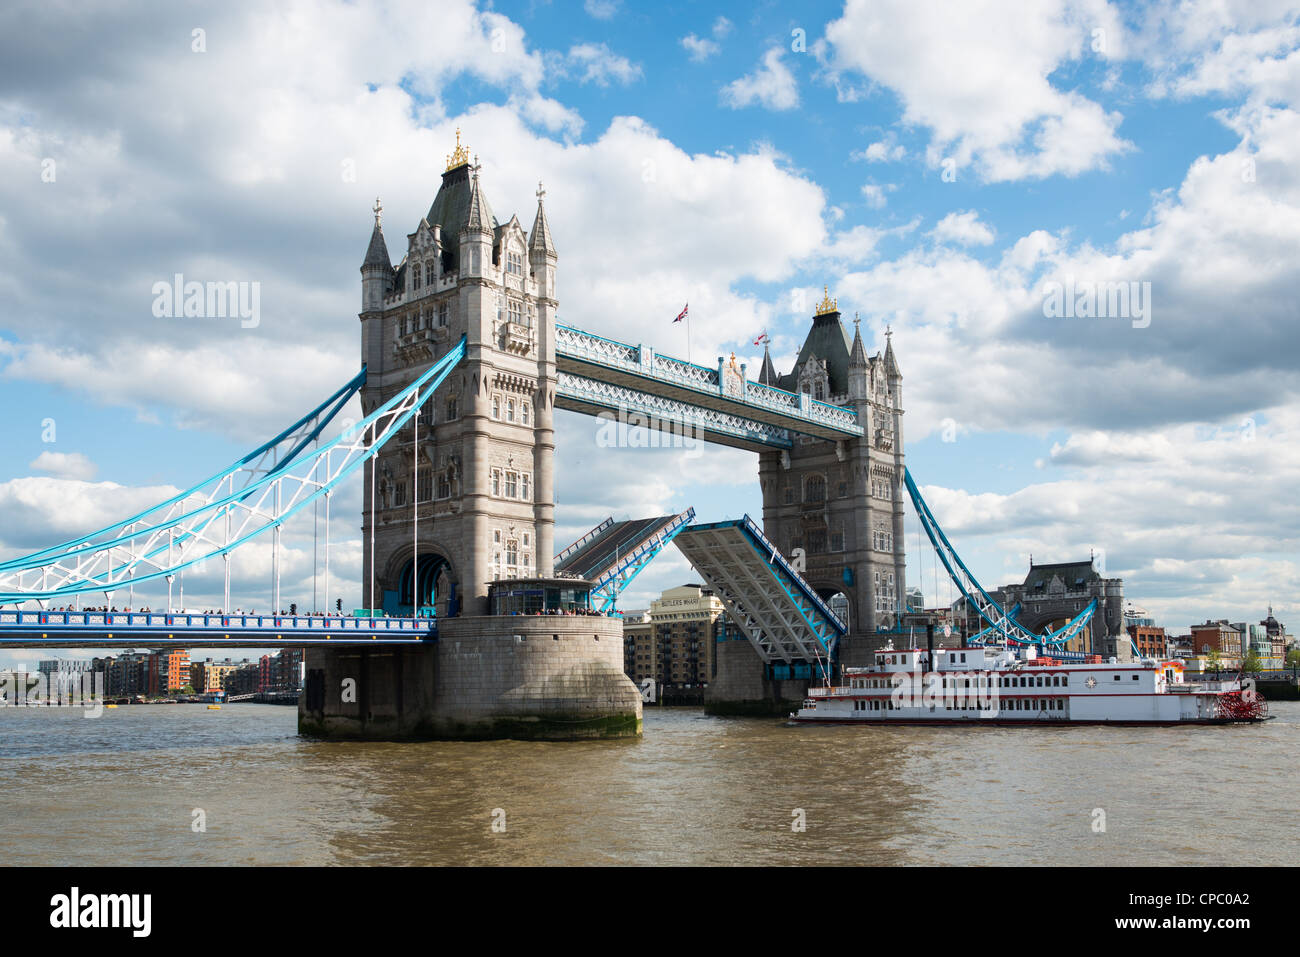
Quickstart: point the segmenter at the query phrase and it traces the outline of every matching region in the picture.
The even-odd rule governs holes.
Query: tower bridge
[[[616,596],[662,548],[674,541],[721,598],[746,641],[720,645],[711,706],[771,704],[802,698],[808,680],[774,679],[771,664],[813,663],[820,672],[865,661],[898,616],[905,588],[904,491],[909,492],[937,551],[946,543],[904,465],[902,376],[888,330],[884,350],[869,356],[856,323],[851,340],[828,290],[792,370],[778,375],[767,349],[756,377],[733,357],[705,367],[558,323],[557,254],[540,185],[532,227],[497,219],[459,137],[429,211],[419,219],[396,266],[389,255],[379,201],[361,270],[361,373],[286,431],[213,477],[153,509],[92,534],[0,564],[0,643],[163,644],[170,642],[305,645],[307,680],[298,715],[303,733],[350,737],[606,737],[640,733],[642,697],[623,671],[622,620],[608,613]],[[554,410],[633,417],[641,424],[756,452],[763,520],[690,525],[694,511],[631,523],[603,523],[557,556],[554,538]],[[279,610],[279,541],[283,524],[308,506],[325,509],[327,583],[330,493],[357,471],[363,484],[363,598],[368,616],[230,616],[229,556],[260,533],[273,538],[275,608]],[[225,605],[217,616],[176,613],[172,582],[185,568],[220,560],[226,569]],[[166,613],[95,614],[54,608],[85,595],[129,596],[137,584],[162,580],[169,586]],[[948,570],[998,634],[1035,639],[967,574],[954,552]],[[325,429],[354,394],[360,397],[363,420],[322,446]]]

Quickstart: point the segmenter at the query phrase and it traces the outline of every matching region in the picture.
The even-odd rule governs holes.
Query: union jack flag
[[[758,345],[769,344],[771,340],[765,330],[753,342],[754,345]]]
[[[688,303],[683,309],[679,315],[673,320],[674,323],[678,322],[687,317],[688,313]]]

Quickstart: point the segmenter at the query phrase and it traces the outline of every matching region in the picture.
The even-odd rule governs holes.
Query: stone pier
[[[635,737],[642,732],[642,698],[623,670],[622,627],[618,619],[593,616],[471,616],[440,621],[438,641],[424,648],[308,650],[306,687],[299,705],[299,733],[325,738],[374,739],[481,739],[504,738],[561,740]]]

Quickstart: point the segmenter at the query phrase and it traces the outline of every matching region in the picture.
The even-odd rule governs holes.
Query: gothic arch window
[[[825,500],[825,480],[823,476],[819,475],[812,475],[807,478],[805,486],[805,493],[804,498],[805,502],[812,503],[821,502]]]

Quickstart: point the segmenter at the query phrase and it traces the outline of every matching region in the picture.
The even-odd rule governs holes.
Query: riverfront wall
[[[634,737],[642,732],[642,698],[623,670],[622,629],[620,620],[595,616],[473,616],[440,621],[438,641],[422,648],[307,650],[307,681],[299,706],[299,732],[326,738],[395,739],[472,739],[513,738],[561,740]]]

